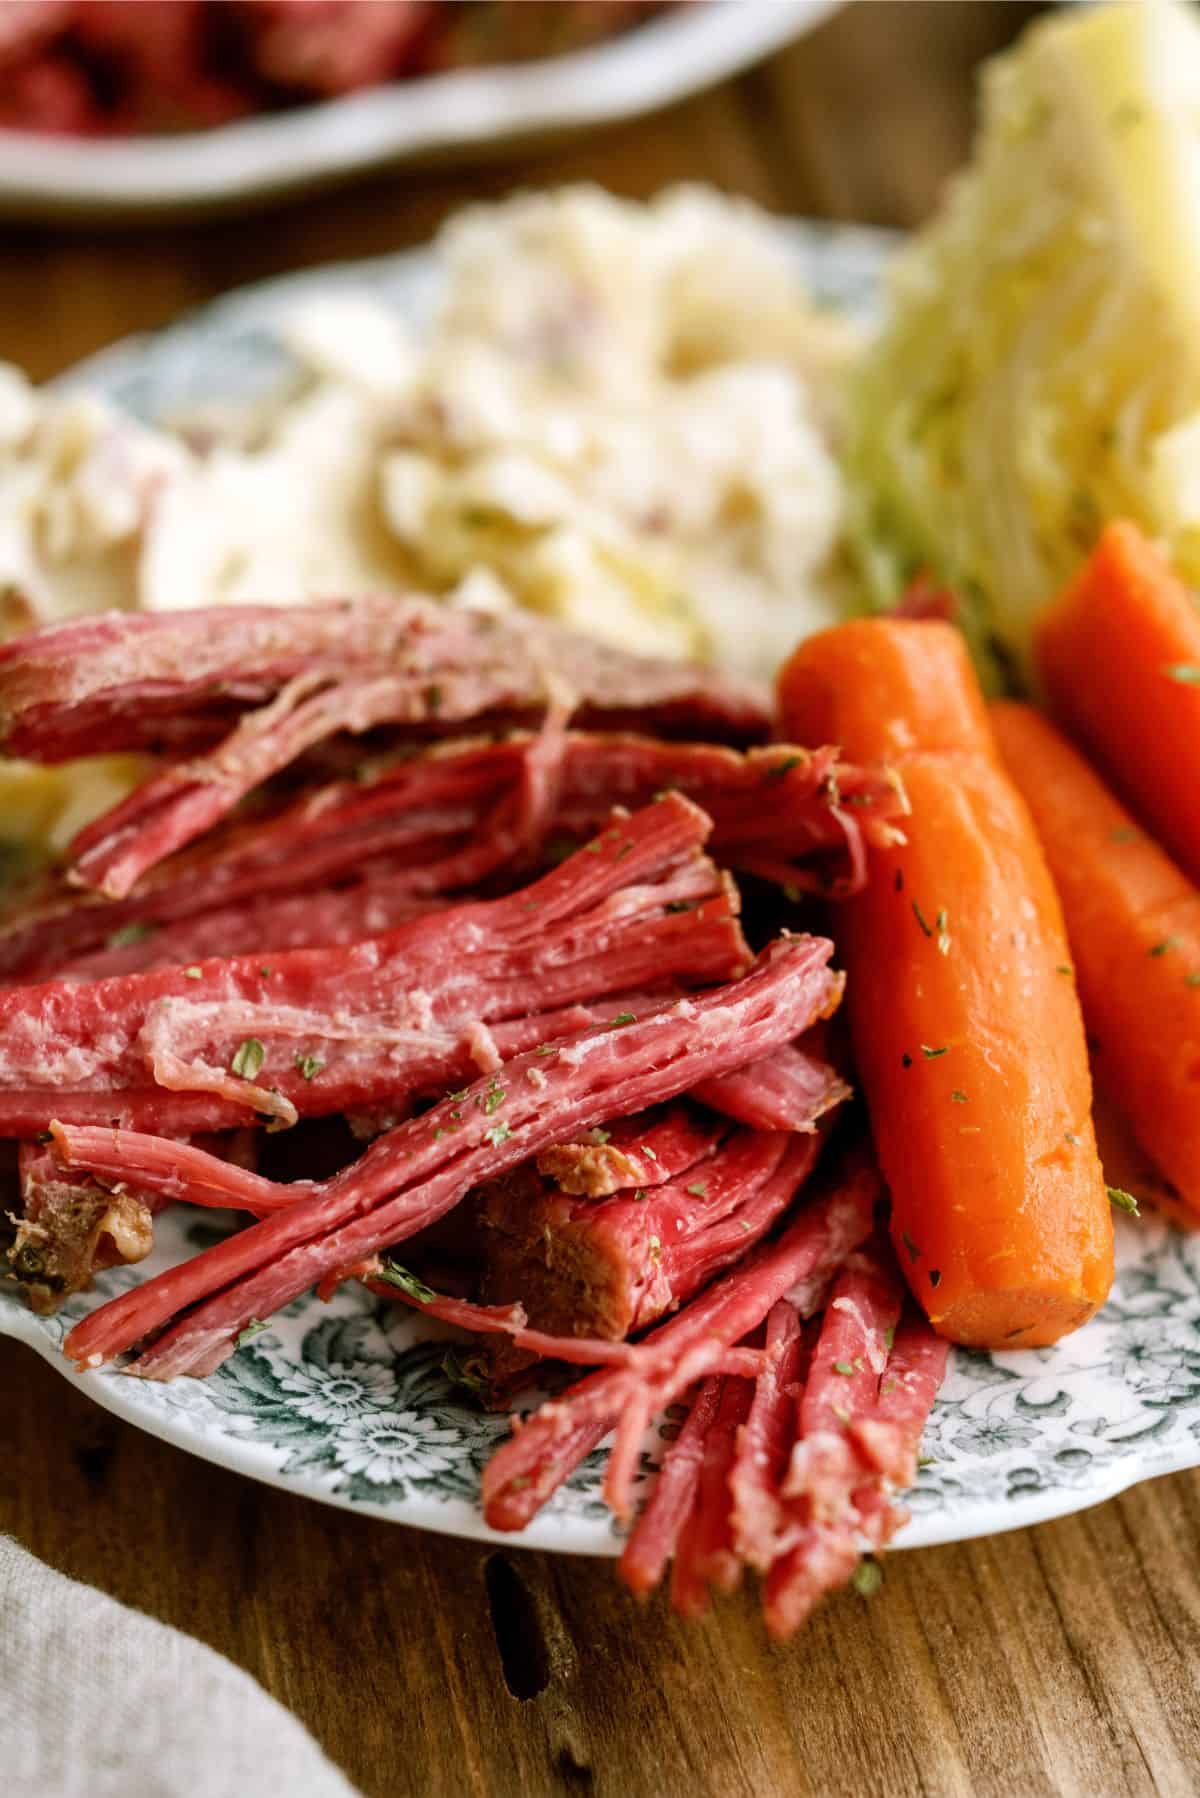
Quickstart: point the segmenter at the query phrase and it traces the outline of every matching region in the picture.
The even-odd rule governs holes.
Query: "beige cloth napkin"
[[[8,1539],[0,1538],[0,1791],[24,1798],[244,1798],[267,1791],[291,1798],[356,1798],[353,1790],[298,1722],[247,1675],[208,1647],[44,1566]]]

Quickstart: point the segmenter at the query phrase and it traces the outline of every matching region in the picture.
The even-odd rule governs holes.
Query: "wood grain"
[[[523,1703],[508,1690],[485,1583],[490,1547],[428,1536],[263,1488],[199,1462],[101,1413],[28,1350],[8,1346],[0,1359],[0,1410],[10,1429],[0,1472],[0,1526],[43,1558],[229,1654],[294,1711],[370,1798],[539,1798],[586,1791],[600,1798],[662,1798],[662,1794],[879,1798],[1193,1793],[1200,1751],[1200,1473],[1165,1478],[1082,1515],[1012,1535],[890,1558],[883,1587],[870,1601],[843,1594],[818,1612],[805,1637],[783,1648],[766,1643],[751,1595],[724,1601],[703,1627],[681,1625],[658,1599],[640,1607],[616,1584],[611,1563],[504,1550],[529,1607],[516,1621],[526,1660],[542,1661],[545,1688]]]
[[[784,1648],[768,1645],[748,1594],[722,1604],[704,1627],[682,1627],[659,1600],[638,1608],[616,1585],[610,1564],[507,1551],[488,1598],[489,1548],[427,1536],[268,1490],[202,1464],[102,1414],[26,1349],[0,1342],[0,1525],[47,1561],[207,1641],[251,1672],[302,1719],[369,1798],[539,1798],[586,1792],[601,1797],[870,1798],[1194,1793],[1200,1751],[1200,1473],[1158,1480],[1094,1511],[1031,1531],[891,1558],[883,1588],[870,1602],[847,1594],[826,1605],[803,1638]],[[375,253],[424,239],[458,205],[520,187],[590,178],[635,197],[678,179],[707,179],[774,209],[906,225],[924,217],[969,142],[974,64],[1021,28],[1029,7],[858,3],[760,70],[658,117],[481,167],[391,173],[341,193],[306,198],[264,217],[115,232],[0,229],[0,351],[42,378],[125,332],[156,327],[228,286],[301,265]]]

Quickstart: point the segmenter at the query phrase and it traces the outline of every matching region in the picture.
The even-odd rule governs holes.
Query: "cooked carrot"
[[[1029,805],[1061,898],[1098,1084],[1119,1104],[1141,1146],[1189,1204],[1200,1211],[1200,891],[1129,814],[1057,728],[1029,707],[1005,702],[994,707],[992,717],[1000,750],[1010,773]]]
[[[992,757],[994,747],[984,702],[963,637],[955,627],[940,621],[857,619],[803,642],[779,675],[779,706],[785,730],[805,729],[804,743],[858,743],[862,760],[898,763],[910,752],[970,751]]]
[[[1200,610],[1161,552],[1132,523],[1116,522],[1106,527],[1088,563],[1044,615],[1035,634],[1036,663],[1052,711],[1193,880],[1200,881]]]
[[[847,1004],[858,1069],[893,1206],[892,1235],[912,1290],[941,1334],[959,1342],[992,1348],[1047,1344],[1084,1322],[1106,1298],[1112,1275],[1112,1221],[1094,1141],[1087,1053],[1061,911],[1027,811],[999,764],[984,707],[962,643],[945,623],[879,619],[841,627],[804,642],[780,678],[785,728],[803,743],[822,733],[864,759],[886,753],[900,769],[912,806],[903,844],[872,851],[868,889],[836,908],[834,922],[848,979]]]

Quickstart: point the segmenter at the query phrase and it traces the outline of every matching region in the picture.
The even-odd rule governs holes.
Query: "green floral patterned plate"
[[[153,1384],[109,1372],[74,1375],[58,1351],[67,1328],[94,1305],[204,1246],[226,1227],[219,1215],[179,1209],[161,1216],[154,1255],[135,1269],[112,1270],[56,1319],[36,1319],[0,1284],[0,1333],[31,1345],[105,1408],[197,1455],[269,1483],[408,1524],[462,1535],[487,1536],[476,1505],[480,1470],[507,1424],[478,1411],[444,1371],[449,1332],[348,1288],[326,1306],[310,1296],[296,1301],[209,1379]],[[1117,1279],[1109,1305],[1088,1327],[1054,1349],[1005,1354],[956,1352],[926,1438],[927,1461],[910,1501],[914,1516],[897,1545],[918,1546],[986,1534],[1084,1508],[1143,1478],[1200,1463],[1200,1234],[1185,1237],[1157,1220],[1119,1217]],[[279,310],[320,289],[366,290],[412,312],[425,307],[437,276],[428,256],[409,255],[298,276],[231,296],[155,338],[116,346],[75,373],[146,418],[161,416],[204,399],[247,396],[276,380],[285,365],[270,330]],[[794,227],[796,250],[810,284],[827,300],[867,314],[874,304],[887,240],[877,234]],[[619,1542],[599,1495],[599,1452],[582,1466],[521,1540],[565,1552],[615,1553]],[[642,1478],[653,1470],[658,1441],[650,1439],[642,1456]]]

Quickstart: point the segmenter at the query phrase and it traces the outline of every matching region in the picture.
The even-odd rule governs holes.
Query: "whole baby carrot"
[[[903,843],[872,851],[867,889],[836,908],[834,924],[848,978],[847,1002],[857,1066],[893,1207],[892,1234],[910,1286],[939,1332],[956,1341],[991,1348],[1048,1344],[1083,1323],[1106,1298],[1112,1276],[1112,1223],[1091,1122],[1091,1083],[1084,1033],[1059,904],[1027,810],[999,764],[986,714],[962,639],[942,622],[874,619],[841,626],[804,642],[780,676],[783,726],[798,741],[837,740],[863,759],[886,756],[900,771],[911,805]]]
[[[1119,1105],[1140,1145],[1189,1205],[1200,1211],[1200,892],[1113,796],[1084,759],[1052,724],[1027,706],[1003,702],[993,707],[992,720],[1005,765],[1029,806],[1061,898],[1098,1086]]]
[[[1200,610],[1159,549],[1131,522],[1110,523],[1081,572],[1044,614],[1035,632],[1035,662],[1052,711],[1193,880],[1200,881]]]

